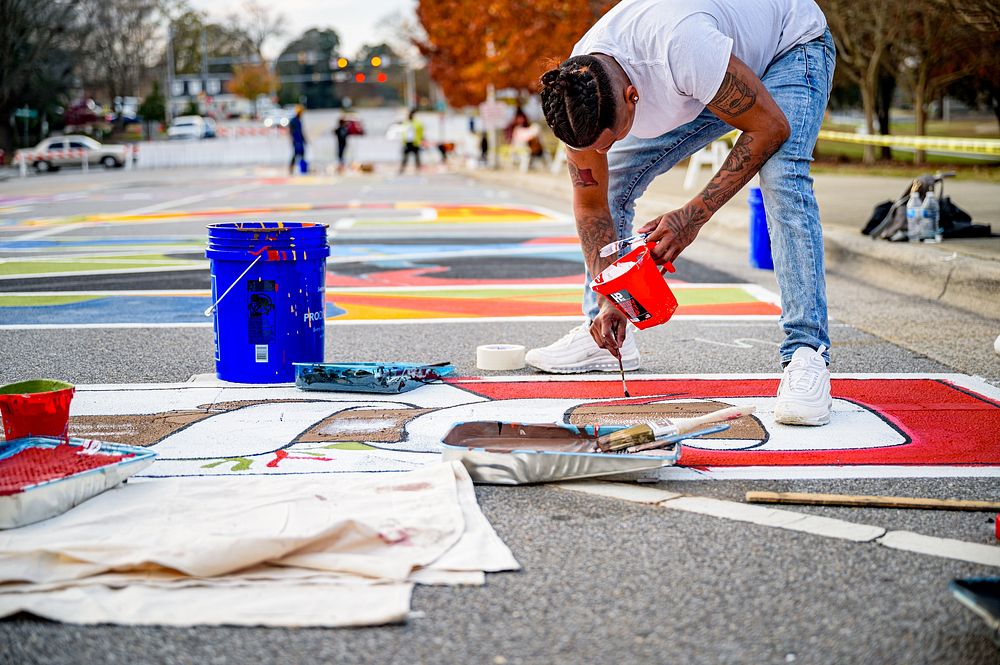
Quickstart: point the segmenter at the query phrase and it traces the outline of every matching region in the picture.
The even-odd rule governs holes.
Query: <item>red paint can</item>
[[[649,252],[656,243],[650,242],[635,249],[613,263],[589,284],[594,291],[606,297],[640,330],[664,323],[669,320],[679,304]],[[663,268],[671,273],[675,270],[671,263],[664,263]]]
[[[40,379],[15,383],[0,387],[0,414],[2,418],[5,438],[9,441],[15,439],[30,436],[50,436],[66,439],[68,434],[69,409],[75,390],[73,385],[62,381],[46,379]]]

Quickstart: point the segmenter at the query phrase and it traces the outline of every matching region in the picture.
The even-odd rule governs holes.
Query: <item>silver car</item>
[[[109,168],[123,166],[128,158],[127,146],[102,144],[86,135],[67,135],[47,138],[33,148],[19,150],[14,154],[15,165],[22,158],[39,173],[57,170],[63,166],[81,166],[86,159],[88,165],[100,164]]]

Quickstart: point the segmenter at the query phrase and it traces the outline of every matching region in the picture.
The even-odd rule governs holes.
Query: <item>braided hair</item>
[[[548,124],[559,139],[571,147],[580,148],[592,145],[598,138],[604,129],[609,129],[614,125],[616,109],[610,78],[604,64],[592,55],[579,55],[562,62],[558,68],[547,71],[541,77],[541,98],[543,111]]]

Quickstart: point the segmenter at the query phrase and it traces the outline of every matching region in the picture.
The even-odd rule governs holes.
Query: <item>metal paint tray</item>
[[[124,459],[56,478],[28,485],[15,493],[0,495],[0,529],[9,529],[37,522],[60,514],[96,495],[119,484],[132,475],[150,465],[156,456],[155,452],[142,448],[115,443],[78,439],[65,440],[49,437],[27,437],[0,443],[0,460],[12,457],[21,452],[32,448],[51,449],[61,445],[78,448],[78,454],[131,455]]]
[[[438,380],[454,372],[454,367],[449,363],[430,364],[400,363],[362,362],[358,363],[294,363],[296,376],[295,384],[299,389],[317,391],[380,393],[401,393]]]
[[[573,447],[586,448],[598,437],[593,425],[577,426],[558,423],[531,424],[491,421],[472,421],[455,424],[442,440],[444,461],[461,460],[475,482],[484,484],[515,485],[611,476],[623,480],[636,480],[651,476],[650,471],[676,464],[681,457],[680,444],[642,454],[624,454],[572,451]],[[567,450],[518,448],[517,438],[529,438],[535,435],[552,436],[553,447],[563,447]],[[628,425],[610,425],[597,428],[602,435],[624,428]],[[497,445],[479,445],[494,438]]]

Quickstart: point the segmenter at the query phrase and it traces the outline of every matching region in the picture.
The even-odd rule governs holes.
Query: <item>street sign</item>
[[[27,107],[16,109],[14,114],[16,118],[34,119],[38,117],[38,111]]]
[[[479,105],[480,116],[485,129],[489,130],[500,129],[506,126],[509,121],[512,114],[512,108],[505,103],[493,101],[495,102],[484,102]]]

